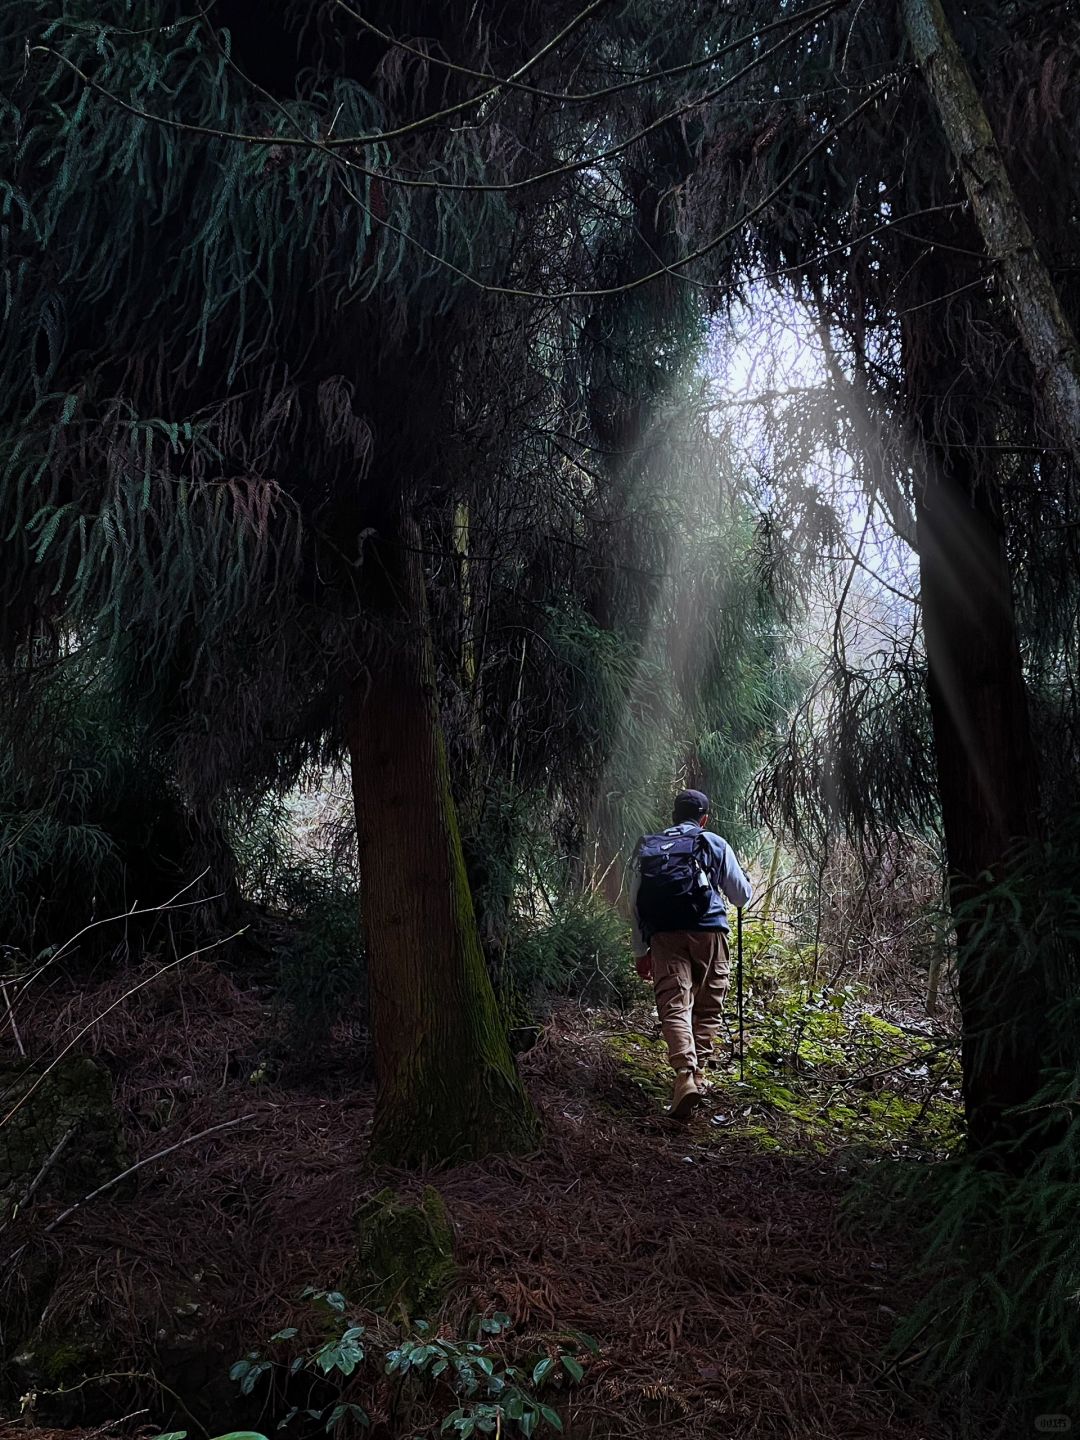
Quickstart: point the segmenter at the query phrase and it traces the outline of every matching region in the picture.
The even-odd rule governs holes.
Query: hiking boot
[[[704,1096],[711,1086],[711,1082],[703,1068],[696,1068],[693,1073],[695,1083],[699,1091]]]
[[[683,1071],[676,1074],[670,1113],[674,1119],[685,1119],[702,1103],[704,1098],[699,1090],[695,1072]]]

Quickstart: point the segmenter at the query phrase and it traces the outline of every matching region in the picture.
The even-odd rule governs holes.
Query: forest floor
[[[883,1153],[859,1127],[868,1111],[830,1080],[811,1092],[761,1079],[769,1052],[760,1032],[742,1085],[736,1067],[718,1072],[708,1105],[685,1126],[665,1116],[668,1076],[650,1015],[615,1016],[567,1003],[556,1011],[520,1064],[544,1125],[544,1146],[533,1155],[468,1164],[425,1175],[369,1170],[362,1159],[371,1113],[370,1086],[343,1072],[303,1087],[268,1080],[258,1047],[268,1019],[264,998],[202,961],[181,977],[165,976],[122,1003],[92,1033],[92,1049],[109,1059],[130,1153],[149,1157],[229,1121],[231,1126],[162,1154],[124,1186],[89,1203],[46,1237],[31,1225],[26,1260],[38,1256],[57,1267],[46,1327],[77,1359],[81,1378],[56,1387],[98,1394],[89,1414],[124,1414],[139,1401],[154,1430],[209,1423],[211,1435],[243,1423],[270,1430],[278,1415],[251,1409],[226,1378],[231,1363],[294,1320],[302,1287],[344,1288],[357,1243],[352,1219],[360,1200],[389,1185],[406,1197],[436,1186],[452,1223],[458,1279],[431,1319],[445,1335],[464,1335],[470,1316],[504,1311],[514,1322],[506,1343],[527,1352],[570,1330],[586,1332],[600,1343],[581,1380],[553,1396],[568,1436],[828,1440],[942,1440],[956,1431],[882,1354],[898,1315],[912,1298],[904,1244],[844,1219],[855,1176]],[[904,1111],[904,1125],[933,1138],[932,1112],[953,1102],[937,1093]],[[111,1003],[107,985],[53,1017],[64,1029]],[[54,1411],[44,1385],[38,1407],[0,1433],[22,1436]],[[435,1434],[435,1410],[398,1432],[384,1418],[372,1434]],[[169,1376],[169,1393],[138,1383],[152,1370]],[[874,1079],[860,1094],[889,1109]],[[175,1391],[200,1413],[194,1421],[175,1403]],[[132,977],[110,982],[120,995]]]

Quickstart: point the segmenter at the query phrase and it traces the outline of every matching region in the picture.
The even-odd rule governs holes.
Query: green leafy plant
[[[902,1224],[916,1233],[921,1299],[900,1322],[893,1340],[894,1358],[940,1391],[1015,1404],[1018,1426],[1040,1412],[1076,1413],[1080,1403],[1080,1375],[1075,1362],[1080,1346],[1080,1263],[1076,1219],[1080,1198],[1080,1085],[1076,1060],[1080,1027],[1075,958],[1080,951],[1080,894],[1075,879],[1080,861],[1080,826],[1073,822],[1043,844],[1016,850],[1009,875],[959,912],[970,924],[957,960],[989,985],[1007,983],[999,975],[1010,966],[1060,999],[1038,1032],[1031,1014],[1017,1007],[1012,1027],[989,1030],[972,1042],[989,1048],[1003,1066],[1020,1045],[1038,1042],[1044,1085],[1030,1103],[1007,1111],[1013,1138],[992,1151],[960,1153],[935,1166],[881,1166],[857,1198],[857,1217]]]
[[[267,1440],[267,1438],[259,1432],[242,1430],[240,1431],[231,1431],[212,1438],[212,1440]],[[181,1431],[166,1432],[153,1436],[150,1440],[187,1440],[188,1432],[181,1429]]]
[[[297,847],[293,816],[286,802],[266,795],[248,812],[238,811],[231,822],[230,839],[236,854],[238,886],[245,897],[262,906],[273,929],[274,989],[286,1022],[288,1048],[293,1059],[313,1068],[327,1052],[332,1024],[344,1013],[359,1010],[366,995],[367,966],[360,926],[359,889],[355,869],[342,854],[333,825],[301,851]]]
[[[286,1361],[255,1349],[233,1364],[229,1373],[244,1396],[251,1395],[264,1377],[278,1373],[286,1384],[306,1372],[314,1384],[307,1405],[292,1404],[278,1424],[283,1429],[300,1417],[322,1425],[330,1433],[346,1420],[365,1428],[372,1422],[368,1409],[355,1398],[351,1387],[364,1380],[372,1391],[380,1379],[390,1384],[393,1404],[429,1397],[441,1406],[450,1398],[454,1406],[440,1418],[440,1431],[461,1440],[471,1436],[511,1432],[530,1438],[546,1428],[561,1432],[564,1423],[551,1401],[558,1387],[582,1381],[588,1357],[598,1354],[598,1343],[589,1335],[568,1331],[549,1341],[543,1350],[508,1359],[500,1351],[513,1324],[504,1313],[474,1317],[463,1340],[442,1335],[428,1322],[418,1319],[389,1345],[383,1334],[349,1319],[347,1299],[340,1292],[307,1288],[302,1295],[318,1314],[322,1333],[317,1342],[305,1345]],[[301,1326],[289,1325],[272,1334],[269,1344],[282,1346],[301,1339]],[[328,1397],[326,1382],[336,1391]]]
[[[327,1040],[332,1022],[346,1008],[361,1003],[366,993],[366,958],[360,932],[359,889],[354,875],[336,873],[328,866],[296,861],[283,869],[277,878],[277,904],[296,924],[278,950],[278,994],[288,1011],[293,1052],[299,1056],[308,1055]]]
[[[530,1367],[501,1363],[488,1354],[485,1342],[502,1336],[511,1326],[509,1315],[499,1314],[479,1320],[481,1338],[461,1343],[437,1337],[425,1322],[415,1322],[416,1335],[389,1352],[386,1363],[386,1374],[430,1376],[432,1380],[444,1379],[464,1402],[443,1418],[440,1429],[463,1440],[472,1435],[497,1433],[506,1421],[515,1424],[522,1435],[533,1436],[544,1424],[560,1432],[564,1428],[557,1410],[540,1400],[537,1393],[563,1375],[575,1383],[583,1379],[584,1367],[576,1355],[559,1341],[552,1352],[542,1356]],[[589,1336],[572,1335],[574,1347],[595,1354],[598,1347]]]

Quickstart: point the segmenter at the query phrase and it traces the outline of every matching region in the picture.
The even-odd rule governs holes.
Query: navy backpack
[[[709,874],[712,851],[701,830],[687,834],[660,834],[644,836],[638,844],[637,859],[640,879],[637,895],[637,911],[642,924],[651,933],[695,929],[710,906],[713,895]]]

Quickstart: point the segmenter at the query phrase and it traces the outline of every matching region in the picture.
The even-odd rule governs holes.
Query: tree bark
[[[530,1147],[537,1135],[536,1120],[517,1075],[480,946],[437,709],[434,664],[416,530],[401,544],[384,544],[379,553],[387,594],[396,596],[406,622],[398,625],[366,693],[358,691],[351,703],[349,738],[359,849],[362,903],[367,942],[377,1090],[371,1149],[374,1159],[397,1164],[441,1163]]]
[[[1080,347],[1063,309],[1048,270],[1040,256],[966,62],[953,35],[940,0],[900,0],[906,29],[958,166],[989,258],[995,263],[1015,325],[1034,370],[1038,392],[1065,448],[1080,467]]]
[[[924,634],[942,816],[950,874],[950,892],[963,960],[957,973],[962,1025],[962,1070],[969,1145],[975,1150],[1019,1138],[1020,1128],[1004,1112],[1030,1101],[1039,1089],[1044,1052],[1042,1029],[1047,1006],[1042,976],[1003,960],[999,952],[972,953],[977,916],[970,903],[1006,875],[1009,853],[1016,842],[1038,836],[1037,774],[1003,531],[991,483],[980,474],[975,451],[929,444],[927,483],[917,488],[916,513]]]

